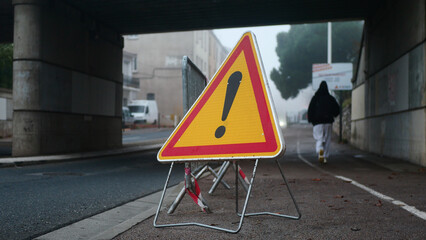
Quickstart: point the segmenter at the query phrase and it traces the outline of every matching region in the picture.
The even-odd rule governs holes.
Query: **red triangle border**
[[[255,49],[252,48],[250,37],[246,35],[226,62],[224,66],[213,80],[207,91],[202,97],[190,114],[179,128],[162,152],[160,156],[167,157],[177,157],[181,156],[187,158],[191,156],[196,157],[206,155],[217,155],[248,154],[253,153],[253,157],[258,153],[276,152],[278,146],[272,123],[272,117],[269,111],[262,85],[261,79],[254,54]],[[237,58],[244,50],[248,69],[257,104],[266,142],[245,143],[218,145],[179,147],[174,147],[177,142],[203,107],[215,90]],[[211,131],[214,134],[215,129]]]

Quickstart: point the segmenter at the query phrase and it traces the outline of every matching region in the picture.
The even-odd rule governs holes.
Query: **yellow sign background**
[[[235,61],[209,99],[197,115],[176,144],[175,147],[198,146],[214,145],[231,144],[246,143],[265,142],[265,139],[254,93],[244,54],[242,51]],[[230,75],[236,71],[242,72],[242,79],[234,100],[226,120],[222,122],[222,117],[223,109],[227,87],[227,83]],[[226,133],[220,138],[215,138],[215,130],[222,125],[226,127]]]

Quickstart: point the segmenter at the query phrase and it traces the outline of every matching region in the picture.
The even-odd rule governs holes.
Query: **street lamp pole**
[[[327,63],[330,64],[332,63],[332,26],[331,22],[328,22],[328,26],[327,33],[328,37],[327,44]],[[339,105],[340,110],[339,119],[339,142],[342,142],[342,110],[343,96],[342,91],[338,91]]]
[[[332,33],[332,27],[331,22],[328,22],[328,42],[327,40],[328,44],[327,59],[327,63],[330,64],[332,63],[332,36],[331,31]]]

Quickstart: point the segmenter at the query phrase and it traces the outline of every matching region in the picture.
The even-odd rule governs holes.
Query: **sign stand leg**
[[[301,218],[302,215],[301,214],[298,206],[291,191],[289,187],[289,185],[284,175],[284,173],[282,169],[280,163],[279,165],[278,159],[275,159],[276,163],[280,171],[282,177],[284,181],[288,191],[291,197],[295,207],[298,215],[297,216],[293,216],[275,213],[269,212],[265,212],[247,213],[244,215],[248,216],[267,215],[269,215],[286,218],[297,220]],[[244,210],[242,214],[238,213],[238,215],[244,214]],[[250,186],[251,188],[251,183]]]
[[[253,184],[255,177],[256,172],[258,163],[258,159],[257,158],[254,166],[253,173],[250,183],[245,201],[242,212],[243,213],[238,215],[240,215],[240,219],[238,227],[235,230],[224,228],[208,225],[200,223],[192,222],[187,222],[171,224],[157,224],[158,217],[164,198],[167,188],[172,170],[173,168],[174,162],[171,163],[171,165],[161,197],[153,223],[154,227],[159,228],[165,227],[188,226],[196,226],[208,228],[226,232],[231,233],[237,233],[240,231],[245,216],[247,216],[246,211],[248,203],[251,193]],[[216,181],[219,182],[219,179]]]
[[[246,192],[248,191],[248,181],[247,183],[241,175],[239,171],[240,170],[238,162],[236,163],[234,162],[233,166],[235,169],[235,170],[238,174],[238,176],[237,176],[242,185]]]
[[[214,170],[215,169],[213,169],[209,166],[207,164],[208,169],[215,177],[213,181],[215,182],[218,178],[219,175],[218,175],[220,172],[220,168],[217,174]],[[224,187],[228,189],[228,190],[232,188],[227,184],[225,180],[222,179],[221,182],[223,186],[224,184]]]
[[[229,161],[225,161],[222,166],[220,170],[218,172],[218,176],[212,186],[208,193],[211,194],[214,192],[218,185],[221,181],[229,167],[230,163]]]
[[[235,167],[235,197],[236,205],[235,203],[236,209],[236,211],[237,215],[239,213],[238,210],[239,209],[238,204],[238,200],[239,196],[238,191],[238,179],[239,181],[238,177],[239,173],[238,172],[238,161],[236,161],[235,160],[234,165],[237,165],[237,167]]]
[[[181,190],[172,204],[169,209],[167,213],[170,214],[172,214],[180,203],[182,199],[186,193],[186,186],[183,186]],[[199,168],[195,170],[195,172],[199,171],[196,176],[193,177],[196,179],[197,179],[204,173],[207,168],[206,164],[203,168]],[[186,167],[186,164],[185,165]]]
[[[222,179],[225,174],[227,171],[230,165],[230,161],[224,161],[220,169],[217,174],[217,177],[214,182],[211,188],[208,193],[211,195],[214,192],[218,185],[218,182],[216,181],[221,181],[224,186],[228,189],[230,189],[229,185],[226,184]],[[238,177],[246,192],[248,191],[248,184],[240,174],[239,175]],[[233,166],[238,173],[239,169],[239,168],[234,165],[236,164],[233,164]]]
[[[206,164],[202,166],[197,168],[197,169],[193,172],[198,174],[197,175],[201,176],[205,171],[208,171],[215,177],[213,181],[217,181],[216,180],[218,176],[219,171],[220,173],[220,168],[217,174],[216,172],[212,167],[207,164]],[[227,184],[225,180],[222,179],[221,181],[222,185],[224,185],[225,188],[230,189],[231,187]],[[196,179],[198,179],[197,177]],[[200,174],[201,172],[201,175]]]
[[[168,214],[172,214],[180,203],[182,199],[186,193],[186,191],[185,191],[187,186],[184,186],[179,193],[167,212]],[[204,165],[198,168],[193,172],[197,174],[193,177],[197,180],[203,175],[205,171],[208,171],[212,174],[217,177],[219,175],[207,164]],[[228,184],[223,180],[221,182],[225,187],[229,189],[230,188]],[[186,166],[187,166],[186,162],[185,165]],[[190,181],[190,180],[191,179],[187,180]]]
[[[218,176],[219,175],[222,173],[223,169],[226,165],[226,161],[224,161],[221,166],[218,172]],[[216,179],[212,180],[215,181],[216,181]]]
[[[159,205],[157,209],[156,214],[154,220],[154,227],[155,227],[159,226],[156,224],[159,213],[163,202],[166,191],[170,178],[171,173],[174,165],[174,162],[172,162],[169,171],[168,176],[167,176],[165,184],[163,190],[160,200]]]
[[[167,213],[168,214],[173,214],[175,210],[180,203],[186,192],[186,190],[185,185],[181,190],[172,204],[169,209]]]

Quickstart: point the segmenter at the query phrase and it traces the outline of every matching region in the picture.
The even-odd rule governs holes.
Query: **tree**
[[[0,88],[5,88],[12,89],[13,79],[13,44],[0,44]]]
[[[273,69],[270,75],[284,99],[295,98],[298,94],[300,90],[306,88],[312,81],[312,64],[317,63],[327,63],[327,23],[311,24],[293,25],[288,32],[282,32],[277,35],[277,44],[276,51],[281,66],[277,69]],[[332,62],[349,62],[356,63],[362,34],[363,22],[358,21],[356,22],[337,22],[332,24]]]

